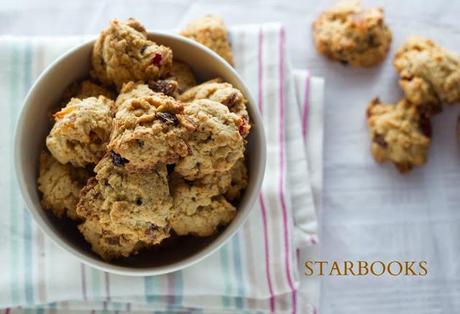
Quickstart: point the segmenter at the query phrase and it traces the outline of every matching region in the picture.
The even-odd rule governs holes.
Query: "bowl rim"
[[[220,56],[215,52],[207,47],[192,40],[171,32],[147,30],[147,34],[151,36],[164,37],[184,42],[206,52],[219,62],[238,82],[244,90],[245,95],[252,107],[251,118],[259,135],[260,140],[257,145],[260,152],[260,159],[256,164],[255,171],[258,175],[255,182],[254,189],[247,202],[247,208],[241,212],[239,224],[230,224],[224,232],[226,236],[219,236],[199,251],[185,258],[166,265],[138,268],[117,265],[85,255],[75,248],[68,244],[50,227],[48,222],[40,215],[31,198],[26,188],[27,182],[21,165],[20,158],[22,151],[20,144],[23,136],[26,114],[28,110],[32,105],[32,99],[39,83],[48,76],[49,72],[74,53],[88,45],[94,44],[96,37],[86,40],[65,52],[45,68],[30,88],[24,100],[16,121],[14,136],[13,158],[15,165],[15,174],[22,197],[25,202],[27,209],[41,230],[60,248],[74,256],[81,262],[91,267],[118,275],[135,276],[148,276],[165,274],[186,268],[201,261],[215,252],[231,239],[243,226],[254,207],[255,202],[261,188],[265,170],[266,160],[266,141],[262,118],[257,108],[256,103],[244,81],[236,71]]]

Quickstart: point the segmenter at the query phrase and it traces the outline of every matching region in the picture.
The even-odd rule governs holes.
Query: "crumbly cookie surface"
[[[169,190],[166,165],[159,165],[151,171],[139,174],[127,172],[114,154],[107,154],[98,164],[95,169],[96,177],[91,179],[81,193],[80,200],[77,206],[77,214],[85,220],[79,227],[86,240],[91,244],[94,251],[106,260],[135,254],[142,248],[158,244],[169,235],[170,226],[167,220],[171,213],[172,201]]]
[[[220,17],[212,15],[208,15],[201,18],[191,21],[181,33],[184,36],[194,40],[204,45],[213,50],[223,58],[230,64],[233,65],[233,56],[230,43],[228,39],[228,31],[223,21]]]
[[[331,59],[355,66],[368,67],[375,65],[383,61],[387,54],[391,45],[392,37],[391,33],[388,27],[384,22],[384,14],[383,9],[379,8],[363,9],[358,1],[347,1],[339,4],[329,10],[322,13],[313,24],[313,35],[316,48],[322,54]]]
[[[72,98],[78,98],[82,99],[90,97],[96,97],[103,96],[109,99],[115,100],[115,93],[109,89],[105,87],[101,86],[94,82],[90,80],[84,80],[84,81],[71,84],[64,92],[63,98],[66,103]]]
[[[189,154],[189,149],[184,139],[188,132],[181,124],[179,117],[183,111],[183,104],[171,97],[158,93],[154,93],[150,96],[132,98],[123,102],[118,109],[114,119],[114,125],[108,149],[120,155],[125,161],[125,167],[128,171],[135,172],[142,172],[153,168],[159,163],[171,164],[177,162],[180,158]],[[138,89],[145,89],[149,87],[138,87]]]
[[[432,41],[426,38],[420,37],[411,37],[405,43],[397,52],[394,58],[393,63],[400,76],[400,85],[404,92],[407,99],[417,105],[422,106],[431,113],[435,113],[441,110],[441,103],[452,103],[460,101],[460,57],[449,51],[437,45]]]
[[[219,226],[227,225],[235,216],[236,210],[220,193],[229,186],[231,178],[228,173],[222,175],[208,176],[202,180],[196,180],[192,182],[186,181],[178,176],[174,176],[170,184],[174,205],[173,214],[171,220],[172,229],[179,235],[193,235],[203,237],[212,235],[217,231]]]
[[[178,82],[177,92],[180,94],[192,87],[198,84],[190,66],[183,62],[174,60],[171,71],[171,77]]]
[[[431,140],[431,125],[428,115],[419,111],[416,106],[403,99],[399,103],[390,105],[381,103],[379,99],[377,98],[370,102],[367,112],[367,119],[371,141],[371,151],[375,160],[379,162],[391,161],[401,173],[409,172],[414,166],[422,166],[427,160],[427,155]]]
[[[177,172],[189,180],[197,179],[216,172],[221,172],[230,170],[237,160],[243,157],[244,147],[244,140],[239,131],[239,127],[241,118],[235,114],[230,112],[227,107],[217,102],[206,99],[198,99],[186,105],[184,111],[184,125],[188,124],[194,129],[187,141],[191,153],[178,161],[175,168]]]
[[[71,219],[77,220],[76,208],[79,198],[80,190],[83,188],[90,176],[90,172],[83,168],[76,168],[68,164],[64,165],[60,163],[48,152],[42,152],[40,156],[38,184],[38,188],[42,195],[41,201],[43,208],[51,210],[56,217],[67,217]]]
[[[238,160],[235,164],[230,170],[230,181],[228,185],[225,190],[225,197],[229,202],[234,202],[240,199],[242,191],[247,188],[248,182],[248,171],[245,162],[244,158]]]
[[[134,98],[140,98],[146,96],[153,96],[155,93],[150,87],[142,81],[135,82],[131,81],[130,82],[123,84],[119,94],[115,101],[115,110],[118,111],[118,109],[125,101],[130,100]]]
[[[108,85],[114,84],[120,89],[123,83],[130,81],[157,79],[165,76],[170,72],[172,63],[172,52],[170,48],[155,43],[147,38],[147,34],[145,28],[137,21],[133,19],[128,19],[126,23],[115,19],[110,22],[109,27],[101,32],[93,48],[91,61],[93,69],[92,75],[100,81]]]
[[[83,99],[73,98],[70,101],[63,109],[54,114],[55,123],[46,140],[46,144],[49,150],[58,161],[63,164],[70,163],[77,167],[84,167],[90,164],[96,164],[102,157],[105,153],[110,134],[112,127],[112,117],[113,101],[102,96],[97,98],[91,97]]]
[[[246,105],[247,101],[241,92],[241,91],[235,88],[229,83],[225,82],[219,77],[196,86],[188,90],[179,96],[178,99],[185,102],[190,102],[199,99],[208,99],[222,104],[228,107],[230,111],[238,115],[241,119],[239,129],[242,136],[245,137],[249,134],[251,126],[250,127],[249,116]]]

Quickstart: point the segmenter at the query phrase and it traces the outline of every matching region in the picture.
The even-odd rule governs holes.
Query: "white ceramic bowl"
[[[247,155],[250,181],[238,207],[238,214],[229,226],[213,239],[199,240],[187,239],[179,240],[180,243],[171,243],[159,251],[143,253],[119,262],[108,263],[102,260],[90,250],[89,246],[71,223],[63,224],[40,206],[40,196],[37,189],[38,157],[44,146],[44,140],[51,126],[49,114],[57,109],[57,104],[65,88],[72,82],[88,75],[90,64],[90,55],[94,40],[85,43],[69,51],[48,67],[35,82],[27,96],[16,127],[15,142],[15,166],[20,188],[27,206],[41,229],[59,246],[85,263],[96,268],[117,274],[138,276],[162,274],[185,268],[203,259],[214,252],[233,236],[245,221],[258,195],[264,174],[266,155],[266,147],[262,121],[253,98],[251,96],[248,89],[236,71],[214,52],[204,46],[182,37],[167,33],[152,32],[148,35],[156,42],[171,47],[176,58],[190,64],[199,80],[206,80],[219,76],[241,90],[249,101],[248,109],[253,125],[251,133],[248,138]]]

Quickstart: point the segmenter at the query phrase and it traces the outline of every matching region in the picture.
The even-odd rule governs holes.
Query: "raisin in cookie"
[[[46,144],[49,150],[58,161],[63,164],[70,163],[77,167],[84,167],[90,164],[96,164],[102,157],[105,153],[107,144],[109,140],[112,127],[112,115],[113,101],[101,96],[97,98],[91,97],[83,99],[73,98],[70,101],[63,109],[54,114],[55,123],[46,139]]]
[[[42,152],[40,156],[38,184],[38,188],[42,195],[41,203],[44,208],[52,211],[55,216],[60,217],[66,216],[71,219],[78,219],[76,212],[76,206],[78,202],[80,190],[83,188],[87,180],[90,176],[90,172],[83,168],[76,168],[68,164],[64,165],[58,162],[52,155],[47,152]]]
[[[72,98],[78,98],[83,99],[83,98],[103,96],[110,99],[115,99],[115,93],[109,89],[99,85],[94,82],[90,80],[84,80],[84,81],[72,84],[64,90],[63,98],[66,103]]]
[[[431,140],[431,124],[427,114],[419,112],[416,106],[403,99],[399,103],[392,105],[382,104],[378,98],[370,102],[367,112],[367,120],[369,129],[369,133],[372,141],[371,148],[372,155],[376,161],[381,162],[390,161],[394,163],[398,170],[402,173],[408,172],[415,166],[420,166],[426,163],[427,158],[427,154]]]
[[[166,95],[171,96],[178,98],[180,94],[192,87],[196,85],[196,80],[191,69],[189,65],[178,61],[174,61],[170,75],[168,78],[160,80],[151,80],[147,83],[151,89],[156,92],[160,92]]]
[[[185,105],[183,123],[193,130],[186,142],[190,149],[190,154],[178,161],[175,168],[176,171],[188,180],[192,180],[203,177],[207,175],[230,170],[238,159],[243,158],[244,146],[244,140],[239,131],[241,118],[235,114],[230,112],[227,107],[217,102],[206,99],[199,99]]]
[[[163,77],[170,72],[172,61],[172,51],[167,47],[155,43],[147,38],[147,34],[145,28],[137,21],[133,19],[128,19],[125,23],[115,19],[110,22],[109,27],[101,32],[93,48],[91,61],[93,69],[91,75],[107,85],[115,84],[120,89],[123,83],[130,81],[157,79]]]
[[[167,96],[175,97],[176,99],[178,87],[178,82],[175,80],[171,78],[166,78],[168,79],[156,80],[149,80],[148,85],[151,90],[155,92],[161,93]]]
[[[430,40],[422,37],[411,37],[406,42],[396,53],[393,63],[401,78],[399,82],[408,100],[417,105],[422,106],[431,113],[440,112],[442,103],[452,103],[460,101],[460,57],[445,49],[437,45]]]
[[[207,99],[218,102],[228,107],[230,111],[238,115],[241,119],[239,129],[242,136],[245,137],[249,134],[251,127],[249,121],[249,117],[246,106],[247,102],[241,91],[233,87],[230,83],[224,82],[219,77],[196,86],[188,90],[179,96],[178,99],[185,102],[190,102],[197,99]]]
[[[185,29],[181,31],[181,35],[194,40],[204,45],[213,50],[233,66],[233,56],[230,43],[228,39],[228,31],[223,21],[219,16],[208,15],[192,21],[187,25]]]
[[[187,235],[189,234],[202,237],[209,236],[215,233],[218,227],[226,225],[230,223],[236,214],[236,209],[219,194],[222,190],[230,184],[230,176],[227,174],[215,176],[208,176],[202,180],[186,181],[178,176],[174,177],[170,183],[174,206],[174,212],[171,219],[171,228],[179,235]]]
[[[79,227],[80,231],[91,245],[93,250],[105,260],[133,255],[143,248],[158,244],[169,236],[170,225],[168,220],[171,213],[172,203],[167,178],[166,165],[159,165],[151,171],[140,174],[127,172],[117,156],[113,153],[105,156],[95,168],[96,177],[91,179],[82,191],[80,200],[77,206],[77,214],[85,220]]]
[[[344,64],[350,64],[354,66],[369,67],[379,63],[383,61],[388,53],[392,38],[391,32],[384,22],[384,16],[383,9],[379,8],[363,9],[358,1],[349,1],[340,3],[334,7],[327,11],[323,12],[313,24],[313,33],[315,45],[319,52],[331,59],[339,61]]]
[[[178,116],[182,114],[184,105],[173,98],[159,93],[154,93],[150,96],[147,96],[129,99],[122,103],[118,109],[113,122],[114,125],[108,149],[120,155],[126,162],[125,166],[128,171],[135,172],[140,172],[154,168],[159,163],[172,164],[176,162],[181,158],[189,154],[189,149],[184,139],[188,133],[187,129],[183,127]]]

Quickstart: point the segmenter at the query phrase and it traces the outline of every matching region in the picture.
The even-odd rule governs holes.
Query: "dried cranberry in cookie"
[[[415,166],[420,166],[426,163],[428,150],[431,142],[431,124],[428,115],[419,111],[415,105],[403,99],[399,103],[390,105],[383,104],[376,98],[370,102],[367,111],[367,119],[371,141],[371,151],[373,156],[376,161],[381,162],[392,161],[402,174],[409,171]]]
[[[228,31],[223,21],[220,17],[212,15],[208,15],[192,21],[181,31],[181,35],[194,40],[206,46],[218,54],[230,64],[233,65],[233,56],[230,43],[228,39]]]
[[[393,63],[401,78],[399,82],[404,92],[407,99],[416,105],[421,106],[430,113],[440,112],[442,103],[450,104],[460,101],[460,56],[453,53],[437,45],[432,41],[426,38],[420,37],[411,37],[405,43],[396,53]]]
[[[150,171],[142,173],[128,173],[124,168],[114,164],[112,156],[106,155],[98,164],[95,169],[96,177],[89,180],[82,192],[80,200],[77,206],[77,213],[85,221],[78,226],[80,231],[91,245],[93,250],[105,260],[122,257],[126,257],[137,253],[140,249],[161,243],[165,238],[169,237],[170,226],[168,220],[171,214],[172,200],[169,190],[166,165],[159,165]]]
[[[191,133],[187,141],[191,153],[179,160],[175,168],[176,171],[187,179],[192,180],[203,177],[207,175],[230,170],[239,158],[243,158],[244,146],[244,140],[239,131],[239,127],[241,118],[235,114],[229,111],[227,107],[217,102],[206,99],[198,99],[186,105],[184,111],[184,115],[180,117],[182,123],[189,126]]]
[[[170,48],[155,43],[147,38],[147,34],[145,28],[137,21],[131,18],[124,22],[115,19],[111,21],[109,27],[101,32],[93,48],[91,61],[93,69],[91,73],[95,78],[108,85],[114,84],[120,89],[124,83],[131,81],[157,79],[165,76],[170,72],[172,64],[172,52]]]
[[[109,140],[112,127],[112,119],[113,101],[102,96],[98,98],[92,97],[83,99],[73,98],[70,101],[63,109],[54,114],[55,123],[46,139],[46,144],[49,150],[58,161],[63,164],[70,163],[74,166],[79,167],[84,167],[90,164],[96,164],[102,157],[105,153],[107,144]]]
[[[124,166],[127,171],[136,172],[142,172],[153,168],[159,163],[172,164],[189,154],[189,149],[185,140],[189,132],[180,122],[178,116],[183,114],[183,104],[173,98],[160,93],[151,93],[153,95],[134,98],[129,98],[120,104],[114,119],[114,125],[108,149],[111,150],[126,160]],[[141,90],[147,91],[147,86],[138,86],[137,90]],[[126,97],[122,95],[118,97]]]
[[[313,25],[313,33],[316,49],[322,54],[345,65],[350,64],[354,66],[369,67],[377,64],[383,61],[388,53],[392,38],[391,32],[384,22],[384,14],[383,9],[379,8],[363,9],[359,1],[342,1],[334,7],[322,13],[316,20]]]
[[[208,99],[222,104],[228,107],[230,111],[241,117],[240,126],[240,132],[243,137],[245,137],[249,134],[250,130],[249,116],[246,108],[247,101],[241,91],[235,88],[230,83],[224,82],[220,77],[212,80],[208,81],[189,89],[177,98],[182,101],[187,102],[199,99]]]
[[[62,217],[66,216],[71,219],[78,219],[76,212],[76,206],[78,202],[80,190],[83,188],[87,180],[90,176],[90,172],[83,168],[76,168],[68,164],[65,165],[58,162],[52,155],[47,152],[42,152],[40,156],[38,184],[38,188],[42,195],[41,203],[44,208],[52,211],[55,216]]]

